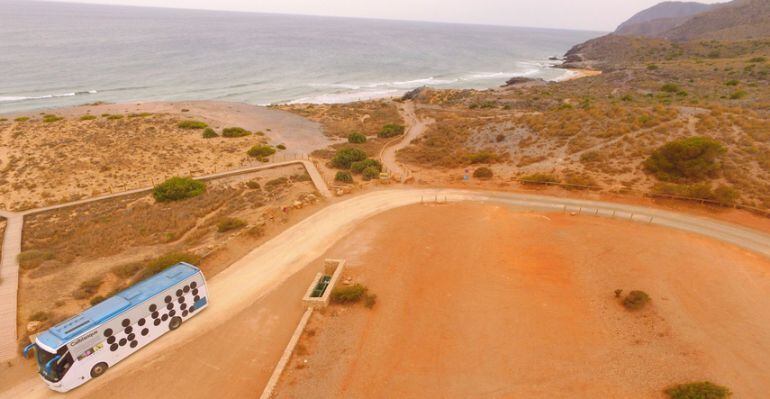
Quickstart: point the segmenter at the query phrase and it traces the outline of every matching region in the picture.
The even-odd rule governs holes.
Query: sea
[[[399,95],[420,85],[441,88],[487,88],[499,86],[512,77],[519,76],[557,80],[566,78],[571,71],[554,68],[550,57],[560,57],[574,45],[601,34],[601,32],[328,17],[138,7],[13,0],[0,0],[0,113],[78,105],[86,103],[168,100],[222,100],[264,105],[280,103],[338,103]]]

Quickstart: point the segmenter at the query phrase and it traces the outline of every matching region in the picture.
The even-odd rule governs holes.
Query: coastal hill
[[[638,13],[618,27],[614,34],[628,36],[641,36],[653,38],[663,38],[678,42],[692,40],[732,40],[753,39],[770,35],[770,2],[763,0],[735,0],[728,3],[710,5],[693,2],[665,2]]]
[[[664,3],[642,12],[620,25],[615,33],[600,37],[575,46],[565,54],[565,68],[595,68],[605,70],[621,68],[631,62],[637,62],[643,59],[671,59],[687,51],[709,58],[718,58],[718,54],[734,56],[751,49],[755,49],[770,37],[770,2],[766,0],[735,0],[731,2],[706,7],[706,11],[686,16],[687,12],[695,12],[700,7],[685,3]],[[718,43],[743,43],[725,46]],[[755,41],[757,45],[744,43],[750,40]],[[709,45],[706,41],[716,41]]]
[[[695,15],[713,9],[713,5],[694,2],[663,2],[636,14],[628,20],[621,24],[614,33],[622,35],[655,37],[659,36],[685,22]]]

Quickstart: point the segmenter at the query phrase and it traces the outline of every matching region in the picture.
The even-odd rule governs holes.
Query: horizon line
[[[566,31],[587,32],[605,34],[613,32],[611,31],[590,29],[555,27],[546,27],[530,26],[512,25],[489,23],[434,20],[408,19],[391,18],[356,16],[346,16],[323,14],[312,14],[290,13],[247,10],[204,8],[176,7],[148,5],[118,4],[112,4],[67,0],[8,0],[18,2],[51,3],[79,5],[115,7],[122,7],[189,11],[202,11],[247,14],[255,14],[285,16],[312,17],[368,20],[398,22],[412,22],[438,24],[453,25],[480,26],[509,28],[550,30],[561,31]]]

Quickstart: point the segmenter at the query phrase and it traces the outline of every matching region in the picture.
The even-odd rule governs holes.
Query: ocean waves
[[[41,100],[58,98],[65,97],[71,97],[75,96],[92,94],[96,94],[99,92],[95,90],[90,90],[86,91],[79,91],[64,93],[27,96],[0,96],[0,103],[6,103],[21,102],[35,100]]]

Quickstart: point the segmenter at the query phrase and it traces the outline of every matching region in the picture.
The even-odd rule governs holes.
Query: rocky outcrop
[[[426,86],[422,86],[412,90],[404,94],[401,99],[404,101],[410,100],[414,100],[420,97],[420,96],[427,88]]]
[[[540,85],[548,83],[542,79],[529,78],[525,77],[513,77],[506,81],[506,83],[501,87],[505,88],[512,87],[516,86],[516,87]]]

